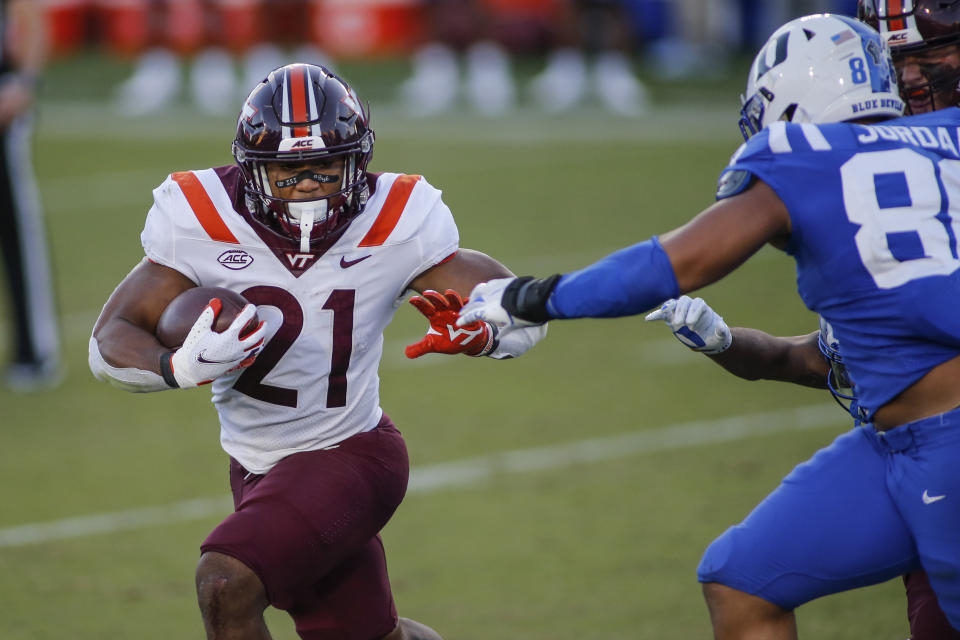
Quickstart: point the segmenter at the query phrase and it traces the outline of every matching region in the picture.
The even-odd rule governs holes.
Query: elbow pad
[[[113,367],[104,360],[100,352],[97,339],[91,336],[88,347],[88,364],[95,378],[125,391],[137,393],[161,391],[172,388],[165,382],[163,377],[153,372],[134,368],[121,368]]]
[[[497,337],[498,341],[496,348],[487,355],[492,358],[499,359],[507,359],[520,356],[531,348],[547,334],[547,324],[539,325],[520,327],[501,331]]]

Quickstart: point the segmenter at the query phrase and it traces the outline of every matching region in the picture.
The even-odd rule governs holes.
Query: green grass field
[[[523,358],[506,362],[430,356],[412,363],[402,356],[402,346],[419,338],[424,325],[413,308],[402,308],[388,332],[382,376],[383,406],[406,436],[415,473],[408,497],[384,533],[399,612],[428,623],[449,639],[616,639],[709,638],[709,623],[694,573],[702,551],[715,536],[740,519],[795,465],[847,427],[849,421],[824,392],[735,379],[640,318],[554,323],[546,340]],[[227,164],[234,120],[200,117],[183,104],[152,120],[127,120],[103,107],[110,87],[126,71],[123,64],[93,55],[53,65],[37,126],[37,170],[54,252],[67,362],[66,382],[55,391],[20,396],[0,389],[0,636],[5,640],[202,638],[192,584],[199,543],[226,512],[226,457],[219,447],[215,415],[206,390],[134,396],[95,382],[86,366],[86,342],[100,307],[118,281],[142,256],[138,238],[154,187],[171,171]],[[527,110],[497,121],[478,121],[463,113],[425,122],[402,119],[389,104],[390,88],[403,76],[403,64],[349,66],[343,71],[372,102],[378,140],[372,169],[423,174],[442,190],[458,221],[463,246],[486,251],[520,273],[548,274],[582,266],[614,249],[677,226],[711,202],[716,176],[737,146],[736,111],[743,67],[704,83],[653,84],[656,108],[649,117],[625,121],[591,108],[549,120]],[[786,335],[810,332],[817,322],[795,295],[791,260],[765,249],[730,279],[701,293],[732,324],[748,324]],[[814,602],[799,611],[801,636],[820,640],[870,638],[900,640],[908,634],[902,586],[895,582]],[[286,614],[270,612],[275,638],[296,638]]]

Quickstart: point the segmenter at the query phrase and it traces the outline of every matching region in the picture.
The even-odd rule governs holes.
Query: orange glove
[[[422,296],[413,296],[410,301],[429,321],[430,327],[422,340],[405,348],[407,358],[415,359],[427,353],[457,354],[462,353],[473,356],[487,355],[496,347],[495,332],[492,326],[485,322],[477,321],[458,328],[456,323],[460,312],[465,302],[456,291],[448,289],[442,294],[432,290],[423,291]]]

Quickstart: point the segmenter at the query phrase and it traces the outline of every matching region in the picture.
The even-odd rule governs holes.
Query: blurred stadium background
[[[447,638],[612,639],[707,638],[711,633],[694,570],[709,540],[743,517],[790,469],[850,424],[824,392],[735,379],[640,318],[553,324],[548,339],[522,359],[506,362],[432,356],[413,362],[401,350],[424,330],[415,310],[402,307],[388,333],[382,376],[383,405],[406,436],[414,469],[408,497],[384,533],[399,612],[432,625]],[[128,117],[112,108],[113,90],[131,73],[135,59],[91,35],[92,13],[78,14],[84,23],[56,23],[57,52],[46,74],[38,111],[35,159],[56,269],[68,370],[60,388],[26,395],[0,390],[0,635],[5,640],[203,637],[192,582],[199,542],[228,510],[226,457],[219,447],[216,419],[207,391],[130,396],[94,381],[85,365],[87,340],[101,305],[120,278],[140,259],[139,233],[155,187],[171,171],[227,164],[235,117],[205,114],[183,99],[148,117]],[[429,119],[408,118],[395,102],[396,89],[409,71],[410,40],[359,51],[333,51],[336,67],[372,105],[377,144],[372,169],[423,174],[442,190],[459,223],[463,246],[484,250],[520,273],[546,274],[577,268],[614,249],[676,226],[711,202],[716,176],[740,141],[735,120],[749,58],[746,43],[730,43],[727,63],[670,78],[658,73],[655,56],[638,49],[634,67],[652,96],[650,112],[636,119],[611,115],[595,104],[550,117],[522,104],[502,117],[481,119],[462,109]],[[817,323],[795,295],[791,262],[766,249],[732,278],[701,293],[732,324],[747,324],[782,334],[809,333]],[[801,636],[825,639],[903,638],[908,634],[902,586],[895,582],[824,599],[800,610]],[[112,3],[51,2],[51,20],[79,10]],[[535,53],[516,59],[516,76],[529,79],[544,61]],[[274,638],[296,638],[283,613],[270,613]],[[378,2],[330,2],[344,9],[377,8]],[[785,4],[798,15],[820,7]]]

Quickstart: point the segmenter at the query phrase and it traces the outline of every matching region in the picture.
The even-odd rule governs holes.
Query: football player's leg
[[[960,631],[954,630],[940,607],[935,594],[924,571],[917,571],[904,575],[903,580],[906,589],[907,603],[907,609],[911,640],[960,640]]]
[[[941,608],[954,628],[960,630],[960,541],[956,533],[960,528],[960,510],[956,507],[960,498],[960,468],[956,462],[960,453],[960,409],[891,429],[880,440],[891,452],[892,462],[887,482],[914,537],[919,556]]]
[[[398,618],[390,587],[383,545],[379,536],[375,536],[358,552],[342,563],[307,591],[303,592],[297,604],[287,611],[295,623],[298,635],[305,640],[332,640],[346,636],[344,631],[349,630],[349,637],[364,638],[383,638],[387,640],[441,640],[440,635],[429,627],[408,619]]]
[[[262,584],[269,604],[291,613],[304,639],[345,637],[347,629],[358,637],[376,638],[388,634],[397,624],[382,548],[376,536],[402,500],[409,471],[406,450],[400,435],[386,417],[378,428],[346,439],[333,448],[292,454],[262,476],[244,474],[238,464],[233,466],[231,479],[237,510],[212,532],[202,546],[203,553],[217,552],[237,559],[257,576]]]
[[[8,372],[8,382],[15,386],[17,381],[9,377],[12,373],[23,380],[22,389],[29,389],[31,376],[41,387],[44,375],[52,377],[59,366],[59,334],[46,234],[30,156],[31,117],[21,116],[13,121],[0,135],[0,253],[10,294],[13,331],[11,335],[11,353],[14,366]]]
[[[709,586],[704,589],[717,638],[792,638],[792,610],[803,603],[828,594],[885,581],[919,567],[911,534],[886,488],[885,477],[889,456],[878,447],[873,431],[860,427],[843,435],[788,474],[777,489],[764,499],[741,524],[730,528],[707,548],[698,570],[698,579],[705,584],[715,583],[725,588]],[[771,631],[764,635],[758,630],[765,625]]]
[[[208,638],[241,638],[249,640],[269,640],[270,636],[262,615],[268,603],[263,585],[255,573],[238,559],[216,552],[207,552],[201,555],[196,574],[196,585],[199,605],[206,633]]]
[[[703,585],[703,591],[714,630],[716,639],[736,638],[738,640],[792,640],[797,638],[796,620],[792,611],[788,611],[762,598],[726,586],[717,582],[708,582]]]

